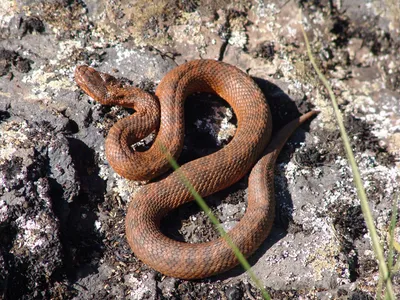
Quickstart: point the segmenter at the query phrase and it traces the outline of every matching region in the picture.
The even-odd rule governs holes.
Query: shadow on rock
[[[62,212],[66,205],[60,204],[54,209],[60,217],[61,223],[62,240],[66,256],[65,266],[70,279],[75,280],[96,271],[96,266],[104,251],[104,247],[101,236],[96,227],[98,205],[104,201],[104,195],[106,191],[106,185],[104,180],[99,177],[99,169],[97,165],[95,152],[81,141],[73,138],[68,138],[70,153],[76,172],[76,179],[80,184],[80,192],[68,206],[69,213],[66,215]]]

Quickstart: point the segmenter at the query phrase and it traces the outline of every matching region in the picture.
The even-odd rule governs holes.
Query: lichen
[[[29,140],[27,134],[26,136],[25,131],[28,127],[27,122],[7,122],[0,125],[0,164],[4,164],[10,161],[14,156],[17,152],[19,147],[30,147],[25,145]]]
[[[46,213],[42,212],[40,214],[34,217],[30,217],[23,215],[16,219],[16,225],[20,228],[16,238],[14,242],[14,248],[12,252],[19,252],[21,248],[26,249],[32,253],[36,253],[46,248],[49,241],[48,236],[52,236],[54,229],[52,225],[52,221]]]

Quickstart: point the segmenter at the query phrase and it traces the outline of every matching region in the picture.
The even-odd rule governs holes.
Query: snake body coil
[[[117,122],[111,129],[106,141],[106,157],[116,172],[127,178],[135,180],[146,180],[156,177],[168,169],[169,164],[160,144],[167,149],[176,159],[182,150],[184,133],[184,100],[190,94],[196,92],[207,92],[217,94],[231,105],[237,117],[237,128],[234,138],[226,147],[210,155],[192,161],[182,166],[180,170],[191,183],[199,194],[204,197],[230,186],[241,178],[253,167],[249,179],[248,205],[244,218],[228,233],[232,240],[245,256],[252,254],[267,237],[272,226],[275,208],[274,197],[274,164],[279,152],[289,136],[299,125],[313,115],[314,111],[308,113],[286,125],[269,144],[266,155],[259,159],[270,139],[271,131],[271,114],[263,93],[249,76],[235,67],[224,63],[210,60],[196,60],[184,64],[170,71],[159,84],[154,97],[136,88],[123,86],[119,81],[110,75],[98,72],[88,66],[80,66],[76,68],[75,78],[80,87],[95,100],[108,105],[120,105],[135,108],[135,113],[128,117]],[[221,238],[206,243],[192,244],[175,241],[163,235],[159,230],[160,221],[168,212],[193,199],[177,171],[162,180],[145,186],[131,199],[126,218],[126,233],[128,241],[135,255],[147,264],[162,273],[170,276],[187,279],[203,278],[225,271],[237,265],[238,261],[229,245]],[[150,134],[154,130],[158,131],[154,144],[147,152],[136,152],[131,149],[132,144]]]

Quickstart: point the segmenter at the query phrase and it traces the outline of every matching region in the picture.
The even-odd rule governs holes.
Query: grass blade
[[[379,238],[375,227],[374,222],[365,191],[350,143],[344,124],[342,116],[332,89],[328,81],[322,73],[314,59],[308,39],[303,26],[301,26],[307,50],[308,56],[313,67],[319,78],[327,90],[332,103],[332,104],[339,128],[340,133],[348,160],[353,174],[353,180],[355,184],[360,202],[363,215],[371,238],[373,249],[377,258],[380,272],[382,278],[386,284],[386,290],[389,296],[389,299],[395,299],[389,271],[385,261],[383,250],[380,244]]]
[[[394,257],[394,232],[396,224],[398,208],[398,201],[396,196],[393,204],[391,220],[389,230],[389,244],[388,261],[388,265],[389,273],[392,274],[393,265]]]

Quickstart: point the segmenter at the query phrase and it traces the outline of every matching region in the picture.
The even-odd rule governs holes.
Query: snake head
[[[109,104],[109,99],[115,90],[122,86],[121,85],[120,82],[114,77],[108,74],[97,71],[93,68],[85,65],[78,65],[75,70],[75,80],[79,87],[88,95],[95,100],[103,104]]]

